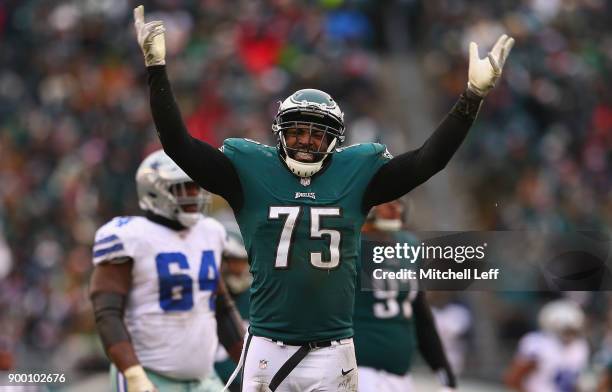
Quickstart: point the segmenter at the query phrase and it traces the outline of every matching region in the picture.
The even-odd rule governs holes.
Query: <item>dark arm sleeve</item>
[[[166,66],[151,66],[147,68],[150,93],[150,103],[153,117],[158,135],[165,151],[189,176],[203,188],[224,198],[236,212],[241,208],[243,200],[242,187],[237,173],[230,159],[216,148],[190,136],[182,119],[181,114],[174,98],[166,72]]]
[[[455,376],[449,364],[435,325],[431,311],[425,297],[424,292],[419,292],[413,303],[413,307],[419,351],[432,370],[438,374],[441,384],[452,388],[456,388],[456,381]]]
[[[130,341],[129,334],[123,321],[123,316],[125,307],[126,299],[125,295],[113,292],[96,292],[91,297],[96,323],[104,348],[107,349],[114,344],[124,341]]]
[[[243,339],[245,332],[242,319],[239,314],[234,302],[228,293],[225,290],[217,294],[216,303],[216,310],[215,315],[217,322],[217,330],[219,341],[229,354],[237,364],[240,358]]]
[[[462,94],[457,102],[440,124],[435,131],[420,148],[399,155],[392,159],[378,170],[368,185],[365,192],[362,206],[365,212],[376,205],[394,200],[402,196],[426,181],[435,174],[444,168],[463,141],[476,117],[482,102],[481,98],[467,91]]]

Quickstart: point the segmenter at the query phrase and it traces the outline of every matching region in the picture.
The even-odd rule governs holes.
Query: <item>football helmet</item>
[[[136,175],[137,190],[140,208],[178,222],[187,228],[195,225],[205,212],[211,200],[211,194],[198,186],[195,194],[189,191],[187,186],[194,181],[162,150],[157,150],[146,157],[138,168]]]
[[[339,106],[329,94],[317,89],[303,89],[297,91],[281,102],[276,116],[272,125],[272,129],[278,140],[280,154],[289,169],[296,175],[302,177],[310,177],[321,169],[326,158],[331,154],[344,142],[345,136],[344,115]],[[288,131],[297,132],[307,132],[308,138],[307,146],[288,146],[286,140]],[[321,134],[326,143],[320,143],[318,147],[313,147],[313,133]],[[296,154],[310,154],[313,158],[312,162],[306,162],[296,158]]]
[[[366,218],[366,222],[371,222],[376,229],[380,231],[392,232],[401,230],[407,220],[408,210],[405,203],[402,199],[398,199],[375,206],[370,210]]]
[[[579,306],[570,300],[560,299],[548,303],[539,311],[538,321],[542,330],[560,335],[568,330],[575,331],[579,331],[583,328],[585,319],[584,313]]]

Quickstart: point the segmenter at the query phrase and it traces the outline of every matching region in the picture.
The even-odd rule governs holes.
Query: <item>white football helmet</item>
[[[187,184],[194,181],[162,150],[157,150],[145,158],[137,170],[136,176],[137,190],[140,208],[172,220],[177,221],[186,227],[193,226],[202,217],[211,201],[211,194],[199,187],[196,195],[188,195]],[[196,206],[195,211],[184,211],[185,206]]]
[[[273,131],[277,137],[281,155],[287,166],[295,175],[302,177],[310,177],[321,169],[326,158],[338,147],[343,143],[345,138],[344,115],[340,108],[330,95],[320,90],[312,89],[304,89],[297,91],[280,103],[279,109],[272,125]],[[285,133],[289,130],[298,128],[309,131],[309,146],[304,148],[287,147]],[[310,140],[313,130],[323,132],[323,137],[327,139],[327,148],[321,152],[321,146],[315,151],[310,146]],[[315,159],[313,162],[303,162],[294,158],[296,153],[308,153],[314,155]]]
[[[575,303],[569,300],[560,299],[548,303],[539,311],[538,321],[542,330],[559,335],[569,330],[578,332],[583,328],[585,319],[582,309]]]

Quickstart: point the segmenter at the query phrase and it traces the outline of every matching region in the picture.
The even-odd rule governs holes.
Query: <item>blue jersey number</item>
[[[189,264],[185,255],[179,252],[173,253],[161,253],[156,256],[156,265],[158,274],[159,286],[159,295],[160,307],[165,311],[185,311],[193,308],[193,281],[190,275],[186,273],[171,273],[170,270],[172,264],[176,265],[178,270],[189,270]],[[216,290],[218,282],[218,271],[215,263],[213,251],[207,250],[202,253],[200,269],[198,276],[199,290],[212,292],[209,302],[210,309],[214,310],[214,294]]]
[[[578,372],[566,369],[559,369],[555,375],[554,379],[554,383],[556,386],[559,392],[572,392],[576,390],[576,385],[578,380],[578,376],[579,376]]]

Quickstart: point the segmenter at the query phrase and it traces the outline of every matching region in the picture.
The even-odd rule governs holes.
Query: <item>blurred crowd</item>
[[[612,15],[612,6],[601,0],[460,1],[288,0],[161,0],[144,2],[148,20],[165,20],[168,73],[187,125],[194,136],[218,146],[226,137],[245,137],[273,144],[270,125],[279,101],[297,88],[322,88],[342,103],[349,129],[361,139],[379,140],[375,130],[393,125],[380,123],[381,63],[390,53],[387,4],[396,3],[391,9],[400,11],[409,49],[419,56],[442,115],[465,87],[467,43],[472,39],[487,49],[502,32],[509,32],[517,41],[500,86],[489,97],[477,123],[478,138],[470,137],[457,158],[470,169],[461,174],[473,196],[472,209],[483,229],[605,229],[612,219],[611,181],[612,97],[608,90],[612,60],[612,30],[605,25]],[[96,228],[114,216],[138,214],[134,174],[143,156],[159,147],[150,116],[145,70],[132,25],[133,1],[121,0],[46,1],[4,0],[0,6],[0,369],[14,366],[65,369],[103,366],[88,299],[87,283],[92,266],[90,249]],[[520,331],[535,325],[535,306],[534,312]],[[597,317],[605,317],[605,307],[596,311]],[[494,312],[492,317],[507,317]]]
[[[461,155],[468,163],[461,179],[469,182],[473,190],[475,209],[484,228],[503,230],[537,229],[547,231],[584,230],[608,230],[612,217],[612,94],[610,90],[612,70],[612,30],[608,27],[612,14],[612,3],[600,0],[533,0],[484,2],[465,0],[428,0],[423,24],[428,26],[422,40],[423,62],[441,103],[440,112],[444,111],[464,87],[464,80],[456,76],[466,72],[465,54],[470,41],[479,42],[482,56],[499,35],[506,32],[517,40],[505,69],[502,82],[489,97],[476,125],[478,138],[470,138]]]
[[[95,229],[115,215],[138,214],[134,174],[143,156],[159,147],[150,116],[145,68],[132,26],[132,3],[124,0],[93,1],[7,1],[0,2],[0,223],[11,252],[0,261],[0,352],[13,352],[18,365],[66,367],[97,344],[96,338],[72,345],[74,353],[67,353],[66,339],[93,332],[93,320],[87,297],[87,282],[91,268],[90,248]],[[167,27],[166,42],[170,77],[186,122],[194,136],[218,146],[225,137],[244,137],[272,143],[270,124],[277,107],[276,102],[300,87],[323,88],[342,102],[347,117],[376,110],[368,98],[376,94],[377,57],[373,49],[375,34],[369,11],[374,2],[362,1],[345,8],[342,1],[225,1],[221,0],[179,1],[163,0],[144,2],[148,20],[163,19]]]
[[[443,114],[465,87],[465,80],[457,76],[467,74],[466,52],[470,41],[478,42],[482,58],[500,34],[506,33],[515,38],[516,44],[506,65],[501,82],[487,99],[471,134],[457,157],[463,167],[461,181],[467,183],[471,199],[470,213],[481,230],[533,230],[551,233],[579,230],[602,231],[610,244],[612,213],[612,95],[610,91],[612,68],[612,32],[608,22],[612,16],[612,3],[599,0],[527,0],[517,1],[433,0],[425,3],[421,25],[426,27],[413,37],[413,44],[421,54],[421,61],[438,104],[438,113]],[[496,321],[495,338],[512,343],[522,334],[534,328],[537,310],[551,293],[500,293],[484,309]],[[570,295],[587,310],[587,334],[601,364],[612,356],[610,343],[612,307],[610,295],[599,293],[574,293]]]

